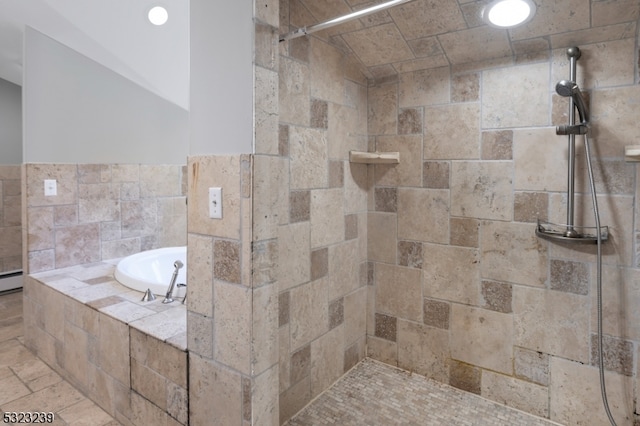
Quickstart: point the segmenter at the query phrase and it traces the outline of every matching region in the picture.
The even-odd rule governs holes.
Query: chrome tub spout
[[[172,298],[174,289],[179,271],[184,265],[179,259],[174,262],[174,267],[175,269],[172,276],[168,290],[162,303],[165,304],[171,303],[175,300]]]

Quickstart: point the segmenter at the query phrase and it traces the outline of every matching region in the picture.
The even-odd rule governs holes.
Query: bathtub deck
[[[454,425],[493,426],[551,426],[560,424],[501,405],[478,396],[426,378],[366,358],[288,422],[286,426],[330,425],[353,426],[385,425],[448,426]]]
[[[151,302],[141,302],[142,292],[131,290],[114,280],[115,260],[71,267],[26,276],[24,282],[24,345],[57,373],[118,422],[125,424],[188,424],[188,386],[186,322],[186,306],[177,301],[170,304],[162,304],[162,296]],[[167,395],[172,395],[170,404],[167,400]]]
[[[63,294],[89,306],[144,333],[185,351],[187,346],[186,329],[186,305],[182,304],[180,298],[169,304],[162,304],[162,297],[158,296],[155,301],[145,302],[141,301],[143,293],[127,288],[116,281],[114,277],[115,268],[119,259],[77,266],[29,275],[43,284],[56,290]]]

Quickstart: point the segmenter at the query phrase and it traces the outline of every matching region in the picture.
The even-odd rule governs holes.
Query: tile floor
[[[0,295],[0,410],[1,414],[15,412],[50,412],[54,414],[54,422],[47,424],[60,425],[114,426],[121,425],[89,399],[85,397],[27,349],[22,342],[23,329],[22,306],[22,291]],[[0,417],[0,423],[5,424],[4,420]]]
[[[287,426],[329,425],[352,426],[387,425],[444,426],[547,426],[559,424],[521,412],[449,386],[366,358],[332,387],[286,423]]]

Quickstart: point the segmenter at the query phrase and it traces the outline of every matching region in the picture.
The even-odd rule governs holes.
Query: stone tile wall
[[[367,355],[483,396],[564,424],[600,425],[608,422],[600,403],[597,371],[595,246],[555,244],[534,236],[536,219],[566,224],[566,137],[556,136],[554,126],[567,123],[568,100],[555,94],[555,82],[568,78],[569,68],[565,47],[538,56],[451,68],[446,67],[399,74],[397,78],[369,84],[368,93],[368,132],[376,150],[400,151],[400,165],[373,165],[375,182],[368,217],[368,257],[373,272],[369,288]],[[637,166],[623,161],[624,146],[640,142],[637,118],[640,114],[640,88],[634,66],[638,57],[634,38],[581,46],[582,56],[578,63],[578,83],[590,100],[598,198],[602,224],[609,226],[611,237],[604,247],[604,318],[607,389],[614,416],[619,423],[633,424],[637,388],[638,304],[638,211]],[[582,140],[577,137],[576,225],[594,226]]]
[[[192,424],[205,424],[214,419],[221,424],[251,424],[253,414],[252,405],[252,393],[254,389],[252,349],[253,306],[254,300],[251,273],[251,183],[252,161],[250,154],[233,156],[201,156],[189,158],[188,171],[189,204],[188,209],[188,254],[187,339],[189,351],[189,419]],[[222,219],[209,219],[208,214],[208,187],[223,187]]]
[[[22,203],[21,192],[21,165],[0,165],[0,275],[4,272],[10,272],[22,269],[22,211],[21,207]]]
[[[279,145],[257,151],[254,168],[254,191],[257,196],[271,196],[266,206],[274,206],[272,220],[260,227],[263,216],[254,206],[254,221],[260,232],[254,231],[254,242],[273,253],[262,258],[278,260],[272,279],[276,284],[279,304],[278,321],[279,347],[279,401],[280,423],[288,419],[365,356],[367,281],[367,205],[370,186],[367,164],[349,164],[349,150],[366,151],[368,147],[367,132],[367,99],[366,78],[346,53],[328,43],[329,33],[320,33],[315,37],[306,37],[280,43],[278,75],[279,91]],[[280,5],[280,33],[287,33],[290,28],[311,24],[312,20],[302,3],[282,1]]]
[[[160,298],[152,302],[140,302],[142,293],[126,288],[113,280],[114,264],[98,262],[89,266],[85,265],[25,276],[23,305],[24,309],[25,345],[41,359],[123,425],[139,425],[159,424],[176,426],[188,424],[187,360],[186,343],[186,309],[178,303],[163,305]]]
[[[186,245],[186,184],[185,165],[95,164],[25,164],[26,227],[27,231],[26,244],[28,273],[34,273],[127,256],[141,251],[162,247]],[[57,183],[57,196],[44,196],[44,179],[55,179]]]

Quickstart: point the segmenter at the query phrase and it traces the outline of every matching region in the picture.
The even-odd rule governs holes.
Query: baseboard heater
[[[0,293],[7,291],[10,291],[22,288],[22,277],[23,273],[22,270],[18,270],[14,271],[11,271],[0,273]]]

